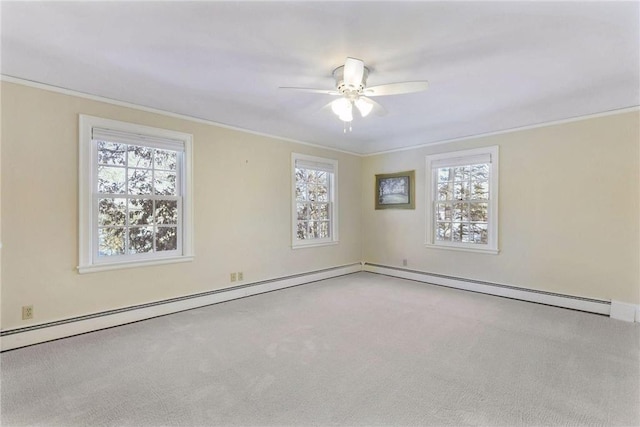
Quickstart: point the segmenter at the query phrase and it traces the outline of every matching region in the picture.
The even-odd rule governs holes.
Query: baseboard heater
[[[443,275],[397,267],[368,263],[363,263],[363,271],[375,273],[448,287],[504,297],[538,303],[606,315],[611,315],[611,302],[609,301],[573,296],[524,288],[513,286]]]
[[[362,263],[356,263],[271,279],[184,296],[121,308],[19,328],[0,331],[0,349],[4,351],[117,326],[200,307],[267,292],[358,272],[362,270]]]

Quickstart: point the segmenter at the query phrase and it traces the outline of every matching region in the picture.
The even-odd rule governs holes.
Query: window
[[[81,273],[109,269],[179,261],[192,260],[191,223],[191,135],[116,121],[80,115],[80,261],[78,269]]]
[[[484,148],[427,156],[426,161],[426,179],[427,199],[430,203],[430,207],[427,211],[427,245],[434,247],[498,253],[498,146]]]
[[[337,161],[293,153],[292,158],[293,181],[292,208],[292,247],[304,247],[328,244],[337,242],[337,199],[336,195],[337,183]]]

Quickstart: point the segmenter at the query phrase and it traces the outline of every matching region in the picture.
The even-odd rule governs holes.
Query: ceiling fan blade
[[[413,82],[404,82],[387,84],[369,87],[364,90],[364,94],[370,97],[377,96],[396,95],[417,92],[427,90],[429,85],[427,81],[415,81]]]
[[[339,92],[335,90],[310,88],[292,87],[279,87],[279,89],[294,90],[302,92],[315,93],[331,95],[340,95],[340,93]]]
[[[363,61],[355,58],[348,57],[345,63],[343,73],[343,78],[345,85],[350,86],[353,88],[358,88],[362,83],[364,72],[364,65]]]

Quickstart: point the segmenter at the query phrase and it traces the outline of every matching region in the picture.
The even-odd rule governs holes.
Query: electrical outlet
[[[408,261],[407,259],[403,259],[403,266],[407,266],[408,265]]]
[[[230,280],[231,282],[235,282],[237,280],[237,276],[235,272],[230,274]]]
[[[30,306],[23,306],[22,309],[22,320],[26,320],[33,319],[33,305],[28,305]]]
[[[237,280],[239,281],[243,281],[243,272],[238,272],[237,275]]]

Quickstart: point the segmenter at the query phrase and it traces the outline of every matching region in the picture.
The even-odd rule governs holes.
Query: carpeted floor
[[[634,426],[640,425],[640,325],[612,320],[606,317],[435,286],[368,273],[359,273],[180,313],[133,324],[3,353],[1,357],[1,426],[31,425],[64,426],[350,425],[502,425],[581,425]]]

